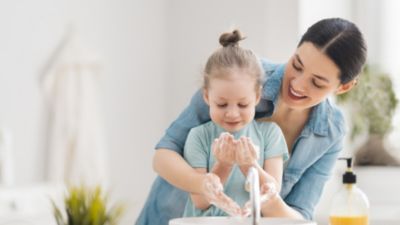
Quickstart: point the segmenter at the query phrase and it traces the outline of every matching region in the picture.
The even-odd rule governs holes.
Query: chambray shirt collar
[[[328,124],[329,126],[328,119],[328,115],[330,112],[330,107],[329,100],[327,99],[325,100],[319,104],[313,107],[309,120],[307,123],[307,127],[308,126],[312,129],[314,133],[320,136],[327,136],[328,134]]]
[[[275,106],[279,97],[279,95],[281,87],[282,80],[285,68],[285,64],[281,64],[283,65],[280,65],[273,71],[271,75],[270,75],[265,79],[268,79],[264,82],[263,89],[262,98],[273,102],[273,106],[275,109]]]
[[[328,114],[331,112],[330,107],[331,107],[328,98],[317,105],[313,107],[310,117],[306,125],[301,134],[301,136],[308,136],[312,133],[321,136],[328,136]],[[279,95],[282,83],[283,76],[285,68],[285,63],[277,67],[267,78],[266,82],[264,83],[263,88],[262,98],[269,101],[273,102],[273,110],[274,110],[279,97]]]

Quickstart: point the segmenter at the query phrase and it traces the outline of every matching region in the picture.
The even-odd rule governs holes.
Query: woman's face
[[[340,83],[339,77],[340,71],[333,61],[328,57],[319,49],[309,42],[305,42],[300,46],[298,47],[295,53],[288,63],[286,67],[281,90],[281,98],[286,105],[293,109],[306,109],[318,104],[325,99],[331,94],[337,92],[341,92],[343,87]]]

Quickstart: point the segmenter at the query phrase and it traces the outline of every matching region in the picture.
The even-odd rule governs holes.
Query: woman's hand
[[[238,165],[242,167],[248,167],[252,166],[256,164],[259,157],[259,147],[253,144],[253,143],[249,137],[245,137],[243,136],[237,141],[236,150],[236,160],[235,160]]]
[[[236,151],[236,142],[231,134],[225,132],[221,134],[219,138],[215,139],[212,145],[212,151],[217,162],[224,166],[227,166],[232,167],[234,163],[235,165]]]
[[[260,203],[262,204],[267,201],[275,197],[279,194],[277,190],[277,185],[276,181],[269,181],[271,182],[264,183],[260,185]]]
[[[273,199],[278,196],[278,191],[277,193],[276,185],[272,182],[267,183],[261,184],[260,189],[260,204],[262,205],[268,201]],[[251,209],[252,205],[250,200],[246,202],[242,210],[242,215],[243,217],[247,217],[251,215]]]

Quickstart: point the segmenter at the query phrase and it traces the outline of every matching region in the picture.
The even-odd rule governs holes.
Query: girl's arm
[[[280,156],[276,157],[270,158],[264,161],[264,169],[261,171],[260,176],[260,183],[262,184],[270,182],[274,182],[276,186],[276,191],[279,193],[281,189],[282,182],[283,166],[283,158]],[[273,179],[270,178],[272,177]]]

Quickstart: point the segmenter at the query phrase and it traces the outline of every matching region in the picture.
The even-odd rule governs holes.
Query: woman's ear
[[[209,102],[208,90],[204,88],[203,89],[203,97],[204,101],[208,104],[206,105],[210,105]]]
[[[355,86],[356,86],[358,79],[357,77],[356,79],[354,79],[344,84],[340,84],[338,88],[336,89],[335,94],[338,95],[345,93],[349,91]]]

